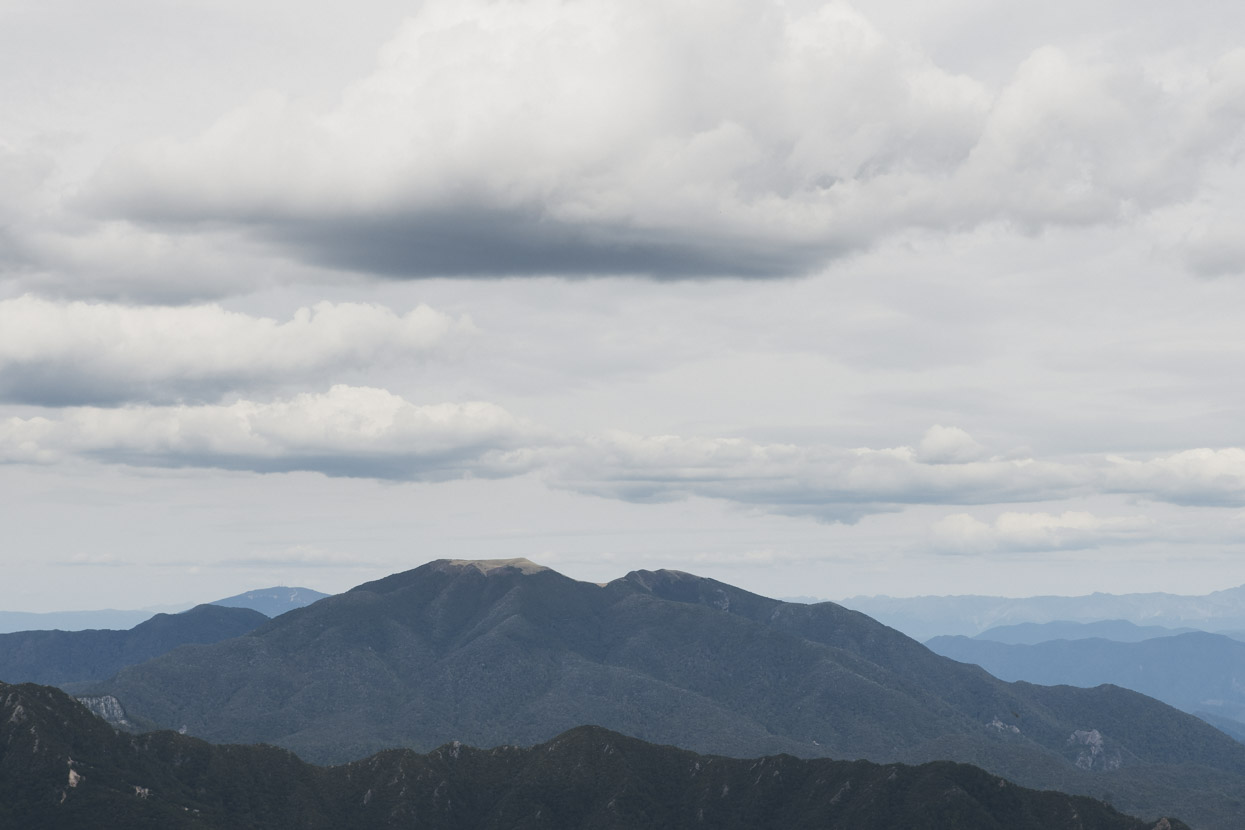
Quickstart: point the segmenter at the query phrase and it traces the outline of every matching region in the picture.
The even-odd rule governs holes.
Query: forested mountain
[[[749,760],[708,757],[672,747],[652,745],[596,727],[580,727],[532,748],[474,749],[454,742],[421,756],[409,750],[392,750],[348,765],[325,769],[305,764],[289,752],[265,746],[218,746],[166,731],[137,736],[117,733],[67,696],[50,687],[0,685],[0,826],[31,830],[240,830],[373,830],[416,826],[430,830],[511,830],[515,828],[654,830],[694,827],[747,830],[1123,830],[1188,830],[1179,820],[1138,821],[1088,798],[1024,789],[972,766],[941,762],[914,767],[779,756]]]
[[[97,629],[77,631],[39,630],[0,634],[0,680],[11,683],[30,682],[57,685],[105,679],[126,666],[137,664],[166,653],[181,645],[213,643],[249,632],[269,618],[250,609],[201,605],[179,614],[158,614],[128,630]]]
[[[250,634],[210,646],[191,647],[124,670],[94,691],[117,696],[134,722],[177,728],[210,740],[278,743],[316,762],[342,762],[395,745],[427,750],[453,739],[484,746],[539,743],[580,724],[596,724],[647,740],[742,757],[773,753],[910,762],[949,759],[971,762],[1027,785],[1113,797],[1113,803],[1139,815],[1176,814],[1201,827],[1240,828],[1245,811],[1245,747],[1203,722],[1141,695],[1111,686],[1088,690],[1003,683],[976,667],[949,660],[863,615],[830,603],[803,606],[767,599],[718,582],[672,571],[637,571],[605,585],[582,583],[522,560],[483,563],[440,561],[368,584],[276,618]]]

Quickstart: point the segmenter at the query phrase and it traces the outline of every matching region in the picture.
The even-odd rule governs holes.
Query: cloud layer
[[[324,302],[297,310],[287,322],[225,310],[219,306],[147,307],[82,302],[62,303],[26,296],[0,302],[0,400],[48,406],[216,400],[228,392],[306,382],[331,372],[425,357],[471,329],[471,324],[421,305],[400,316],[387,308],[369,304]]]
[[[741,439],[669,436],[642,436],[614,433],[589,439],[570,460],[559,464],[554,480],[560,485],[581,492],[639,502],[669,501],[694,496],[718,499],[785,515],[808,516],[824,521],[854,521],[865,515],[897,511],[912,504],[973,504],[1066,498],[1086,486],[1085,473],[1076,467],[1030,460],[986,460],[952,464],[941,459],[927,463],[909,446],[881,449],[761,444]]]
[[[1245,506],[1245,449],[1195,450],[1142,460],[1090,456],[1067,460],[985,457],[972,437],[955,428],[931,427],[917,449],[906,446],[878,449],[759,443],[739,438],[643,436],[620,432],[586,436],[558,436],[487,402],[415,405],[385,390],[339,385],[322,394],[306,393],[268,403],[241,401],[226,405],[66,409],[53,417],[10,418],[0,422],[0,462],[52,464],[74,456],[133,466],[217,468],[267,473],[311,470],[325,475],[404,481],[436,481],[471,477],[498,478],[539,471],[550,487],[636,503],[670,502],[699,496],[769,513],[849,524],[869,515],[899,511],[914,505],[976,505],[1055,501],[1104,493],[1122,493],[1180,505]],[[1005,513],[991,526],[963,513],[947,517],[934,529],[937,547],[966,551],[1084,547],[1096,535],[1136,530],[1135,525],[1096,519],[1086,513],[1066,512],[1061,515]],[[973,447],[974,456],[951,460],[943,451],[950,435],[953,448]]]
[[[309,263],[394,276],[635,273],[670,278],[711,275],[778,276],[801,273],[909,228],[956,230],[997,221],[1029,228],[1106,223],[1187,199],[1197,190],[1204,166],[1235,151],[1245,112],[1235,104],[1245,83],[1245,54],[1176,54],[1164,70],[1133,60],[1107,61],[1053,45],[1036,49],[999,88],[941,68],[915,48],[886,36],[849,4],[733,0],[636,6],[619,0],[527,0],[511,3],[433,0],[421,7],[383,51],[374,72],[348,89],[336,108],[318,112],[276,93],[261,94],[191,140],[157,140],[135,148],[100,171],[84,202],[103,215],[173,228],[206,223],[239,227]]]
[[[1086,549],[1105,544],[1120,544],[1139,541],[1154,525],[1144,517],[1100,517],[1085,511],[1065,511],[1060,514],[1045,513],[1003,512],[992,522],[984,522],[964,513],[952,514],[937,522],[932,529],[934,548],[940,552],[958,554],[983,554]]]
[[[526,449],[540,434],[496,405],[481,402],[416,406],[384,390],[339,385],[322,394],[306,393],[271,403],[243,401],[227,405],[69,409],[55,417],[10,418],[0,422],[0,462],[53,463],[72,455],[135,466],[223,468],[269,473],[309,470],[329,475],[415,481],[515,475],[531,468],[532,460]]]

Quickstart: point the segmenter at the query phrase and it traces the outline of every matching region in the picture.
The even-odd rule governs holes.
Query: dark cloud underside
[[[259,233],[309,264],[368,272],[394,278],[473,277],[550,274],[563,276],[638,275],[671,280],[717,277],[763,278],[801,275],[830,259],[850,252],[849,246],[828,241],[825,247],[610,225],[577,225],[559,221],[537,211],[465,211],[326,219],[265,225]]]

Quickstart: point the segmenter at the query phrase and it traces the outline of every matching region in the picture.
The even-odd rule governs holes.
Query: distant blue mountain
[[[34,630],[52,630],[75,631],[90,629],[104,629],[123,630],[128,629],[153,617],[156,612],[151,610],[127,610],[104,609],[100,610],[45,612],[46,613],[0,611],[0,634]]]
[[[293,609],[305,606],[331,595],[306,588],[298,587],[277,586],[269,588],[255,590],[211,602],[210,604],[228,607],[248,608],[264,614],[269,617],[274,617]]]
[[[1153,638],[1174,636],[1199,630],[1192,628],[1172,628],[1161,626],[1140,626],[1125,620],[1104,620],[1093,622],[1056,621],[1047,623],[1023,623],[994,627],[976,635],[973,639],[993,641],[1017,645],[1031,645],[1056,640],[1076,640],[1098,638],[1119,642],[1139,642]]]
[[[1159,626],[1216,632],[1245,630],[1245,589],[1244,585],[1199,596],[1154,593],[1117,595],[1101,593],[1078,596],[1040,596],[1020,598],[970,595],[899,598],[884,596],[859,596],[841,600],[842,605],[864,613],[921,641],[939,635],[963,635],[971,637],[993,627],[1029,622],[1034,623],[1069,621],[1085,623],[1106,620],[1124,620],[1140,626]]]
[[[179,613],[192,607],[191,602],[180,605],[155,606],[140,610],[126,610],[108,609],[77,611],[31,612],[0,611],[0,634],[29,631],[77,631],[101,629],[116,630],[127,630],[156,616],[158,612]],[[289,610],[310,604],[329,595],[309,588],[281,586],[255,590],[207,603],[213,605],[255,610],[269,617],[277,616]]]
[[[1001,680],[1085,687],[1113,684],[1145,694],[1193,714],[1205,714],[1210,723],[1222,726],[1223,719],[1236,724],[1234,729],[1223,729],[1238,738],[1245,732],[1245,643],[1222,635],[1197,632],[1130,643],[1115,642],[1104,639],[1057,640],[1030,645],[1018,645],[960,636],[938,636],[925,643],[932,651],[961,662],[977,664]]]

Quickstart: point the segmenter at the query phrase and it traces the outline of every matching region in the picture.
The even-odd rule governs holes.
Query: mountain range
[[[1142,626],[1123,620],[1102,620],[1091,622],[1056,621],[1045,623],[1022,623],[992,627],[978,634],[972,639],[1029,645],[1057,640],[1078,640],[1096,638],[1112,641],[1132,643],[1162,637],[1170,637],[1198,630],[1191,628],[1173,628],[1162,626]]]
[[[1137,642],[1117,642],[1099,638],[1048,641],[1035,644],[1010,644],[966,637],[934,637],[925,644],[937,653],[959,661],[979,665],[1000,679],[1052,685],[1094,686],[1108,682],[1141,692],[1188,712],[1208,716],[1209,721],[1229,727],[1230,734],[1245,734],[1245,642],[1206,632],[1192,632],[1175,636],[1152,638]]]
[[[841,605],[858,610],[921,641],[940,635],[974,636],[992,627],[1020,623],[1043,623],[1059,621],[1084,622],[1123,620],[1142,626],[1186,627],[1205,631],[1229,633],[1245,631],[1245,585],[1200,596],[1153,593],[1115,595],[1100,593],[1078,596],[1045,596],[1018,598],[967,595],[900,598],[884,596],[858,596],[842,600]]]
[[[141,610],[123,610],[111,609],[76,611],[32,612],[0,611],[0,633],[55,630],[74,631],[102,629],[111,630],[127,630],[161,613],[179,613],[190,608],[188,604],[153,607]],[[231,607],[252,608],[272,618],[293,608],[309,604],[328,595],[308,588],[279,586],[271,588],[258,589],[208,603]]]
[[[111,676],[124,667],[140,663],[168,652],[181,645],[213,643],[247,633],[269,619],[263,614],[252,609],[201,605],[179,614],[158,614],[128,630],[28,631],[0,634],[0,679],[10,683],[29,682],[58,685],[101,680]]]
[[[1245,747],[1200,720],[1137,693],[1111,686],[1086,689],[1006,683],[978,668],[950,660],[862,614],[831,603],[800,605],[768,599],[713,580],[673,571],[636,571],[604,585],[580,582],[523,560],[476,562],[441,560],[364,585],[275,618],[243,636],[204,646],[189,646],[121,672],[90,690],[139,725],[179,729],[213,741],[273,743],[315,762],[339,764],[397,745],[427,751],[454,739],[478,746],[538,744],[580,724],[595,724],[648,741],[740,757],[786,752],[798,756],[914,763],[946,759],[975,763],[1021,784],[1098,796],[1110,792],[1112,804],[1139,816],[1175,815],[1208,830],[1245,825]]]
[[[894,830],[1189,830],[1177,820],[1138,821],[1092,799],[1024,789],[972,766],[942,762],[914,767],[779,756],[748,760],[704,756],[672,747],[653,745],[596,727],[579,727],[536,746],[475,749],[454,742],[424,755],[398,749],[335,768],[312,767],[285,750],[261,746],[218,746],[170,732],[120,735],[64,694],[46,686],[0,684],[0,826],[38,830],[135,830],[234,830],[253,827],[268,830],[368,830],[417,826],[431,830],[510,830],[514,828],[641,830],[700,827],[722,830]]]
[[[128,629],[152,617],[157,612],[150,610],[134,610],[101,609],[97,610],[37,612],[0,611],[0,633],[9,633],[33,630],[61,630],[72,631],[94,629]]]

